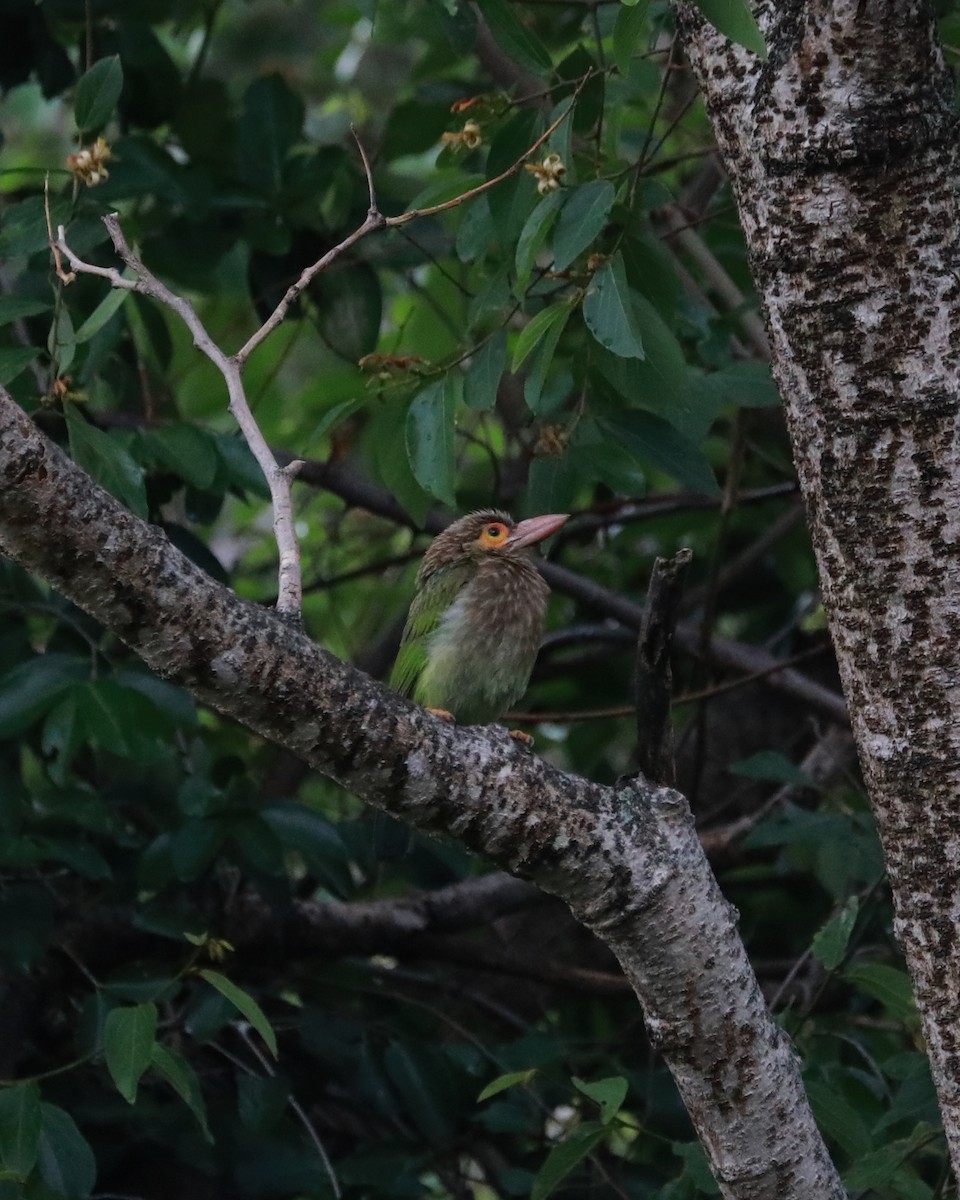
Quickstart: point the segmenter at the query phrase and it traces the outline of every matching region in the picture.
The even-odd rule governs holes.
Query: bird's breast
[[[531,563],[509,561],[484,564],[445,613],[430,640],[422,682],[424,694],[431,696],[429,703],[448,709],[463,721],[493,720],[520,696],[526,688],[542,635],[548,588]]]

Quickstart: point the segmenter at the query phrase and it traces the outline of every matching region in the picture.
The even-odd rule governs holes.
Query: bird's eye
[[[484,527],[479,539],[480,546],[484,548],[489,548],[501,545],[505,542],[509,534],[509,529],[504,523],[496,522]]]

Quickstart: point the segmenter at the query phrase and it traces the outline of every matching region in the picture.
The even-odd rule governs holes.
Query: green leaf
[[[613,57],[620,74],[624,76],[628,75],[632,58],[636,52],[639,38],[644,27],[650,0],[624,0],[615,20],[613,35]]]
[[[0,325],[4,325],[14,321],[41,314],[50,310],[53,305],[48,301],[38,300],[13,296],[1,296],[0,301]]]
[[[141,433],[143,443],[156,459],[176,475],[194,487],[204,491],[212,487],[217,474],[220,460],[216,441],[205,431],[192,425],[178,424],[145,431]]]
[[[540,341],[544,339],[552,327],[557,324],[564,325],[571,312],[569,304],[561,302],[543,309],[533,317],[520,333],[515,345],[510,369],[515,372],[529,356]]]
[[[455,507],[455,477],[454,436],[457,398],[455,388],[457,378],[452,372],[430,384],[414,398],[408,411],[405,428],[406,450],[412,472],[418,484],[428,493],[450,507]]]
[[[527,494],[530,510],[536,512],[557,512],[568,511],[574,504],[582,479],[574,460],[575,455],[569,453],[562,456],[552,455],[534,458],[530,466],[528,479]]]
[[[85,135],[93,135],[99,132],[111,117],[121,93],[123,85],[123,73],[119,55],[112,55],[97,62],[83,74],[77,84],[74,101],[74,116],[78,130]]]
[[[135,1104],[139,1080],[151,1062],[154,1048],[157,1019],[157,1009],[154,1003],[146,1003],[133,1006],[126,1006],[114,1009],[107,1016],[104,1027],[103,1042],[106,1065],[119,1092],[131,1104]]]
[[[517,240],[529,213],[537,201],[536,189],[529,175],[522,170],[503,180],[486,195],[495,233],[501,246],[512,246]],[[527,153],[543,127],[543,115],[534,110],[521,110],[502,125],[493,138],[487,158],[485,175],[487,179],[492,179],[513,166]]]
[[[90,1146],[77,1127],[72,1117],[60,1107],[44,1102],[41,1106],[42,1125],[39,1145],[38,1164],[41,1177],[49,1189],[60,1196],[83,1200],[90,1195],[96,1180],[96,1162]]]
[[[0,385],[8,385],[34,361],[40,353],[40,347],[27,346],[21,347],[0,348]]]
[[[485,256],[490,248],[494,236],[492,216],[486,195],[481,195],[464,207],[456,237],[456,251],[461,262],[470,263]]]
[[[322,337],[341,356],[355,362],[376,348],[381,323],[383,298],[378,274],[369,264],[360,263],[322,274],[312,289],[316,304],[316,325]]]
[[[722,34],[730,40],[752,51],[765,60],[767,56],[766,44],[754,17],[748,0],[694,0],[696,5],[711,24]]]
[[[166,1080],[188,1107],[202,1129],[205,1139],[212,1144],[214,1140],[208,1127],[206,1108],[196,1073],[191,1065],[181,1054],[158,1043],[154,1043],[151,1055],[151,1067]]]
[[[445,1082],[448,1065],[443,1063],[438,1050],[422,1042],[393,1040],[383,1056],[384,1071],[401,1099],[404,1111],[409,1114],[421,1135],[430,1145],[449,1145],[454,1135],[456,1114],[449,1103]]]
[[[774,381],[768,364],[754,361],[728,363],[717,371],[701,378],[698,385],[702,391],[712,395],[713,402],[718,406],[727,402],[743,408],[775,407],[781,403],[781,397]]]
[[[231,486],[244,492],[248,491],[263,498],[269,498],[269,487],[261,469],[247,444],[239,434],[212,434],[222,462],[228,474]]]
[[[484,1087],[477,1098],[478,1104],[512,1087],[529,1082],[537,1073],[537,1068],[530,1068],[526,1070],[507,1073],[499,1076]]]
[[[524,395],[526,403],[534,414],[540,414],[542,406],[544,383],[566,323],[572,311],[568,305],[558,305],[562,316],[551,323],[536,352],[535,361],[527,376],[524,385]]]
[[[255,81],[247,88],[243,98],[243,109],[237,124],[237,139],[241,172],[246,182],[261,193],[276,194],[282,189],[284,163],[290,150],[301,135],[305,109],[301,97],[293,91],[278,73]]]
[[[226,837],[227,831],[222,822],[214,819],[196,819],[185,822],[173,836],[171,844],[172,862],[178,879],[184,882],[191,882],[199,877],[214,860]]]
[[[859,912],[859,898],[855,895],[849,898],[842,908],[829,919],[813,938],[811,948],[813,955],[830,971],[839,966],[843,958]]]
[[[415,478],[406,448],[406,427],[410,408],[395,399],[374,406],[366,433],[378,476],[417,525],[422,526],[430,504],[430,496]]]
[[[108,491],[140,517],[146,518],[148,513],[142,470],[123,447],[106,433],[89,424],[71,403],[66,408],[66,413],[70,450],[74,460]]]
[[[643,408],[667,420],[684,435],[698,443],[705,436],[716,415],[716,405],[696,392],[692,385],[694,381],[679,341],[647,298],[632,292],[634,314],[644,343],[645,359],[621,358],[598,346],[594,347],[591,357],[604,380],[619,394],[627,408]]]
[[[894,1195],[899,1197],[912,1195],[901,1188],[887,1190],[894,1177],[908,1160],[915,1149],[930,1139],[932,1128],[923,1123],[917,1125],[910,1137],[892,1142],[863,1156],[842,1174],[843,1185],[852,1196],[869,1192],[883,1196]],[[914,1190],[913,1195],[932,1197],[933,1193],[927,1190],[919,1193]]]
[[[131,293],[131,289],[119,288],[111,288],[104,298],[74,333],[72,338],[76,344],[83,344],[95,336],[108,322],[119,309]],[[122,278],[133,279],[137,277],[130,267],[124,269]]]
[[[719,1189],[710,1169],[704,1149],[699,1142],[683,1143],[675,1142],[671,1144],[672,1152],[684,1162],[684,1178],[689,1179],[698,1193],[708,1196],[720,1195]],[[690,1193],[684,1192],[685,1197]]]
[[[80,723],[91,744],[121,757],[136,758],[142,761],[153,761],[163,757],[171,731],[171,720],[148,696],[137,690],[122,686],[112,678],[89,681],[74,687],[79,703]]]
[[[602,346],[619,357],[644,359],[645,355],[639,329],[633,309],[631,295],[627,280],[622,254],[618,251],[614,256],[606,261],[594,275],[583,301],[583,316],[588,329]]]
[[[33,968],[47,950],[54,935],[54,913],[50,896],[32,884],[8,884],[0,895],[0,962],[24,975]],[[5,852],[11,840],[0,837],[0,844]],[[21,848],[25,844],[23,839],[16,839]],[[36,856],[29,865],[35,865],[40,856]]]
[[[300,453],[306,453],[306,447],[313,446],[365,404],[365,398],[359,397],[353,397],[332,406],[322,417],[305,442],[305,447]]]
[[[258,1032],[275,1058],[278,1054],[276,1035],[258,1003],[245,991],[218,972],[208,969],[203,969],[198,974],[214,988],[238,1010]]]
[[[526,291],[536,260],[566,198],[562,191],[555,191],[547,194],[537,205],[526,220],[518,240],[515,259],[517,276],[515,293],[520,297]]]
[[[267,1130],[274,1126],[283,1114],[290,1100],[289,1084],[279,1076],[242,1075],[237,1078],[237,1110],[242,1125],[257,1131]]]
[[[0,1160],[5,1168],[13,1172],[17,1179],[22,1180],[30,1173],[37,1159],[41,1126],[41,1113],[40,1090],[36,1083],[30,1082],[0,1088]]]
[[[616,191],[610,180],[593,180],[572,190],[561,212],[553,240],[554,266],[557,271],[565,270],[602,232],[606,224],[615,199]]]
[[[552,66],[550,55],[539,38],[522,24],[506,0],[478,0],[478,5],[489,26],[493,38],[509,57],[536,73],[549,72]]]
[[[531,1192],[531,1200],[546,1200],[561,1183],[607,1134],[607,1130],[601,1123],[589,1122],[579,1126],[561,1142],[552,1148],[543,1165],[537,1173]]]
[[[599,1105],[601,1110],[600,1118],[603,1125],[608,1125],[621,1109],[628,1091],[628,1081],[622,1076],[608,1077],[595,1082],[588,1082],[574,1076],[572,1081],[577,1090]]]
[[[58,653],[51,653],[34,657],[14,668],[0,679],[0,738],[15,737],[27,729],[56,703],[75,681],[89,678],[90,661]]]
[[[687,487],[707,495],[719,495],[720,491],[708,461],[696,444],[677,431],[671,424],[652,414],[636,411],[612,414],[597,421],[597,425],[615,439],[639,461],[651,463]]]
[[[500,381],[506,368],[507,350],[507,336],[504,330],[498,330],[487,340],[473,356],[464,378],[464,400],[468,407],[476,411],[485,411],[493,408],[496,402]]]
[[[840,1145],[846,1154],[856,1158],[868,1153],[873,1148],[873,1140],[869,1129],[860,1112],[848,1101],[835,1083],[827,1083],[817,1080],[807,1080],[805,1087],[817,1124],[826,1134]]]
[[[56,314],[48,335],[47,346],[48,352],[56,367],[58,375],[64,375],[69,369],[75,354],[76,345],[72,320],[68,309],[64,305]]]
[[[0,258],[28,256],[49,247],[49,233],[43,196],[31,196],[21,202],[4,209],[2,226],[0,230]],[[50,222],[55,234],[59,225],[67,225],[73,215],[70,199],[59,197],[50,201]],[[68,232],[75,250],[72,224]]]
[[[845,978],[863,991],[880,1001],[893,1017],[903,1022],[916,1019],[916,1009],[912,984],[909,976],[902,970],[878,963],[858,963],[848,968],[844,973]]]
[[[809,776],[781,752],[766,749],[728,766],[731,773],[747,778],[794,785],[809,788],[814,786]]]

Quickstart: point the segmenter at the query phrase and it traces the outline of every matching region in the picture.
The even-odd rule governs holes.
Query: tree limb
[[[119,637],[155,670],[189,688],[199,700],[294,752],[371,804],[422,830],[451,836],[565,901],[575,916],[613,949],[644,1008],[649,1035],[665,1055],[724,1195],[732,1200],[840,1200],[843,1190],[812,1119],[790,1040],[770,1019],[728,905],[711,874],[683,797],[637,778],[615,787],[600,786],[558,771],[496,727],[453,727],[336,659],[272,613],[234,596],[174,549],[162,532],[133,516],[73,464],[0,389],[0,546],[25,568],[38,573]]]

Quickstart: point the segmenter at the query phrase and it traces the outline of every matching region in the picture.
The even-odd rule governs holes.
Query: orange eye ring
[[[486,549],[496,548],[503,545],[509,536],[509,529],[507,525],[501,522],[492,522],[485,526],[478,540],[481,548]]]

